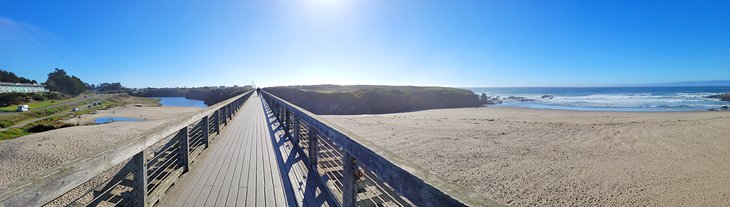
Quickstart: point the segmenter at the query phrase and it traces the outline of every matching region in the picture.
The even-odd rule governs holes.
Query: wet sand
[[[130,105],[99,111],[95,114],[82,115],[81,118],[74,118],[66,122],[76,124],[93,123],[94,118],[109,116],[139,118],[145,120],[140,122],[118,122],[99,125],[69,127],[25,136],[10,140],[0,141],[0,186],[9,183],[29,174],[47,169],[69,160],[95,152],[115,143],[137,137],[154,127],[201,110],[201,108],[189,107],[137,107]]]
[[[591,112],[490,107],[486,108],[446,109],[383,115],[331,116],[323,117],[380,146],[416,164],[441,174],[449,180],[468,187],[500,202],[515,206],[730,206],[730,112]]]

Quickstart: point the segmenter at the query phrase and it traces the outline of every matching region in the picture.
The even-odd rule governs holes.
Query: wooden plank
[[[214,150],[219,157],[201,155],[199,162],[208,164],[202,169],[194,166],[191,171],[195,176],[196,182],[189,181],[173,188],[186,188],[185,190],[171,191],[171,193],[182,192],[187,194],[183,196],[179,195],[171,196],[169,198],[185,199],[193,196],[192,202],[163,202],[164,206],[179,206],[183,204],[193,206],[209,206],[212,202],[216,206],[286,206],[286,195],[283,189],[282,178],[272,141],[260,101],[248,101],[243,104],[240,111],[229,123],[229,127],[222,130],[219,141],[210,146],[210,150]],[[191,187],[195,190],[187,190]],[[204,198],[205,202],[200,201]]]
[[[253,139],[253,133],[251,133],[253,126],[254,122],[252,120],[247,126],[247,133],[245,133],[243,137],[247,140],[247,147],[244,153],[244,159],[240,171],[241,177],[238,184],[239,188],[235,206],[245,206],[249,200],[253,200],[253,197],[249,197],[249,191],[248,191],[250,183],[248,183],[253,181],[251,175],[252,167],[255,160],[253,159],[255,151],[254,148],[255,143],[255,139]],[[248,104],[244,104],[244,111],[250,111]],[[250,116],[247,120],[251,120]]]
[[[242,113],[238,116],[242,118],[244,126],[240,128],[240,135],[236,138],[242,139],[235,165],[236,165],[233,172],[233,178],[228,186],[229,188],[228,195],[225,201],[221,202],[226,206],[235,206],[237,201],[240,188],[239,185],[241,179],[243,166],[245,157],[244,156],[248,151],[249,144],[249,140],[245,135],[248,131],[249,128],[246,126],[251,124],[250,117],[249,113],[244,113],[247,111],[242,111]],[[215,204],[218,205],[218,203]]]
[[[264,178],[265,180],[264,170],[262,166],[263,164],[263,153],[261,145],[261,139],[255,136],[256,144],[256,181],[256,186],[255,190],[256,196],[256,206],[266,206],[266,194],[265,186]]]
[[[259,147],[262,152],[260,159],[260,166],[263,171],[262,176],[262,180],[264,181],[263,192],[265,200],[264,206],[275,206],[275,202],[273,188],[274,188],[273,183],[271,166],[269,164],[267,145],[266,136],[263,131],[263,127],[257,127],[256,130],[257,138],[259,141]]]
[[[222,183],[220,183],[219,192],[215,193],[211,193],[211,198],[215,198],[215,201],[213,202],[213,206],[225,206],[227,198],[230,194],[237,195],[238,186],[236,182],[235,187],[232,187],[235,174],[236,174],[236,168],[238,168],[238,158],[241,153],[242,149],[243,138],[241,136],[244,132],[245,125],[245,121],[244,117],[236,117],[231,121],[234,133],[232,133],[230,138],[235,140],[233,144],[233,151],[230,156],[230,161],[226,166],[225,164],[226,171],[222,180]],[[217,197],[213,197],[213,196],[217,194]],[[212,202],[206,202],[207,204]]]
[[[284,191],[281,176],[276,176],[280,174],[278,163],[274,154],[274,150],[273,149],[275,142],[272,142],[273,138],[269,132],[267,127],[265,123],[263,112],[259,111],[259,116],[257,120],[259,120],[259,129],[263,130],[262,135],[265,151],[266,161],[265,165],[268,165],[270,172],[271,184],[273,200],[273,206],[282,206],[286,205],[284,195]]]
[[[218,146],[222,145],[221,141],[219,141],[212,144],[214,148],[210,151],[206,151],[200,156],[200,160],[197,164],[193,166],[193,169],[199,169],[193,171],[188,175],[183,175],[188,177],[184,177],[183,181],[180,184],[180,186],[188,186],[189,183],[191,187],[192,186],[201,179],[203,179],[205,175],[205,169],[209,169],[209,166],[214,165],[214,162],[207,161],[212,157],[212,160],[217,160],[222,154],[223,150],[212,150],[220,148]],[[202,189],[190,187],[188,188],[173,188],[174,191],[169,194],[175,195],[168,198],[173,200],[175,203],[169,206],[192,206],[194,201],[187,203],[185,202],[191,199],[191,194],[198,195],[193,193],[194,190],[198,190],[198,193]]]
[[[212,179],[210,175],[214,172],[216,168],[223,159],[227,150],[231,146],[227,143],[231,140],[227,138],[227,134],[229,134],[229,130],[225,130],[218,136],[219,147],[216,149],[217,153],[216,159],[211,159],[204,161],[210,163],[202,172],[201,178],[187,188],[195,188],[188,197],[187,200],[186,205],[195,206],[200,206],[204,203],[207,198],[208,193],[204,193],[205,187],[208,179]]]
[[[236,140],[230,135],[234,132],[232,131],[226,131],[227,133],[220,138],[225,138],[225,152],[222,158],[215,161],[217,163],[212,167],[212,171],[206,176],[208,176],[205,181],[200,183],[203,187],[201,192],[197,196],[194,206],[202,206],[207,205],[210,198],[211,194],[214,190],[215,185],[218,181],[223,179],[219,172],[224,171],[224,167],[227,163],[230,158],[230,153],[232,149],[232,143]],[[214,205],[214,200],[213,201],[210,205]],[[218,195],[216,194],[213,199]]]
[[[257,181],[259,180],[257,176],[257,169],[258,153],[261,153],[257,149],[258,143],[256,138],[255,140],[255,135],[252,133],[250,133],[250,139],[252,139],[252,145],[250,158],[248,172],[247,192],[245,206],[256,206],[256,202],[258,198],[256,192],[258,192],[257,187]]]

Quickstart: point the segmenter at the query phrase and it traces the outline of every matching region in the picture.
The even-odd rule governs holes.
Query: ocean
[[[717,99],[704,98],[708,96],[730,92],[730,86],[702,86],[690,87],[685,86],[681,87],[495,87],[465,88],[479,95],[483,93],[489,96],[495,96],[506,97],[510,96],[525,97],[535,101],[506,101],[501,104],[491,105],[498,107],[514,107],[571,110],[594,111],[703,111],[711,109],[719,109],[723,106],[730,106],[730,102],[721,101]],[[542,95],[553,95],[553,99],[542,99]]]

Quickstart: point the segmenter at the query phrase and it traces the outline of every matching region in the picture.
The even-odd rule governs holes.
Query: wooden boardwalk
[[[160,202],[159,206],[289,206],[282,179],[289,181],[289,179],[281,176],[279,164],[272,143],[272,137],[260,99],[255,93],[246,103],[225,129],[213,140],[209,148],[192,164],[191,171],[182,176],[175,186],[169,190],[166,197]]]

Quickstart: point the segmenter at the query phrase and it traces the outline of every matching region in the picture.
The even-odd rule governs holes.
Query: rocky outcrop
[[[706,96],[706,98],[714,98],[719,99],[723,101],[729,101],[730,103],[730,93],[726,93],[724,94],[714,95]]]
[[[320,85],[316,86],[294,86],[265,88],[266,91],[317,114],[324,115],[380,114],[385,113],[395,113],[430,109],[449,108],[472,107],[480,106],[480,100],[474,93],[468,90],[454,88],[436,87],[394,86],[349,86]]]
[[[495,96],[495,97],[488,96],[484,93],[482,93],[480,100],[479,99],[481,105],[485,105],[500,104],[502,103],[502,101],[499,96]]]
[[[540,97],[543,99],[552,99],[555,97],[552,95],[544,95]]]

